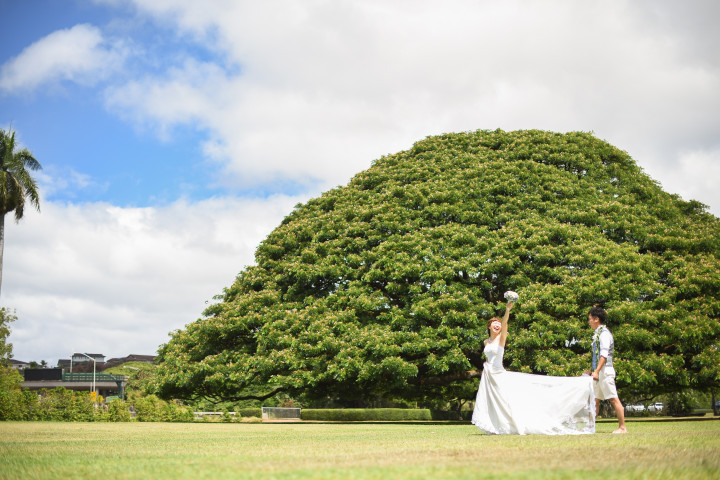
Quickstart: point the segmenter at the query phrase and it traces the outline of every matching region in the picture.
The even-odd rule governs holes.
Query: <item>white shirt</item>
[[[604,367],[613,367],[613,360],[612,362],[614,347],[614,339],[611,333],[606,326],[602,325],[598,327],[595,333],[595,341],[599,341],[599,356],[607,358]]]

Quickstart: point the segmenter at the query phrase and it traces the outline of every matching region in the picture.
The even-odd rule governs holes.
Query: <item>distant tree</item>
[[[147,362],[133,361],[135,362],[127,362],[104,370],[104,373],[116,375],[121,375],[127,377],[126,391],[126,395],[134,394],[136,392],[143,393],[148,383],[152,377],[156,366]]]
[[[0,366],[9,367],[9,360],[13,357],[12,350],[12,343],[6,342],[10,334],[10,323],[16,321],[17,317],[14,311],[12,312],[3,306],[0,310]]]
[[[23,377],[14,369],[4,365],[0,365],[0,421],[9,420],[24,420],[27,416],[27,411],[25,399],[26,397],[23,393],[22,389]]]
[[[0,309],[0,420],[19,420],[23,419],[22,392],[21,387],[23,380],[18,372],[9,366],[9,361],[12,357],[12,344],[6,341],[10,334],[10,323],[17,320],[16,315],[4,307]]]
[[[500,130],[441,135],[420,141],[408,151],[384,157],[343,186],[296,207],[256,250],[256,264],[242,271],[220,301],[206,310],[205,317],[172,334],[171,340],[160,349],[154,388],[164,398],[264,399],[282,392],[295,396],[342,399],[347,403],[378,397],[414,399],[471,397],[483,364],[481,353],[488,319],[504,310],[503,292],[510,289],[520,292],[520,303],[513,311],[505,363],[510,370],[555,375],[577,375],[589,366],[591,333],[586,316],[591,305],[601,302],[609,312],[608,324],[614,334],[620,392],[657,394],[691,388],[706,391],[720,383],[720,222],[700,203],[666,193],[622,151],[586,133],[506,132]]]
[[[39,197],[35,181],[30,174],[29,170],[35,171],[42,168],[40,164],[26,148],[18,149],[15,139],[15,132],[0,129],[0,288],[2,283],[2,275],[5,229],[5,215],[11,212],[15,212],[15,220],[19,222],[23,218],[26,199],[39,211]]]

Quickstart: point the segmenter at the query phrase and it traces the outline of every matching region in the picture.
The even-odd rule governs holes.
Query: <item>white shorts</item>
[[[615,381],[615,377],[616,375],[613,367],[603,367],[600,371],[598,380],[593,382],[594,395],[597,399],[606,400],[618,397]]]

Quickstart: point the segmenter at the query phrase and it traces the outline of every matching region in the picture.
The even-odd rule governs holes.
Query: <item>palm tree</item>
[[[16,150],[15,133],[10,130],[6,132],[0,128],[0,287],[2,283],[2,274],[4,243],[4,237],[5,215],[14,211],[16,223],[23,217],[26,199],[39,211],[39,197],[36,184],[28,170],[38,170],[42,168],[40,164],[26,148]]]

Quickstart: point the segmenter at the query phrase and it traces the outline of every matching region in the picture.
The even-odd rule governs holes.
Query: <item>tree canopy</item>
[[[472,395],[467,383],[480,375],[487,320],[504,310],[503,292],[515,289],[521,300],[512,311],[505,363],[510,370],[552,375],[577,375],[589,366],[591,333],[586,321],[589,307],[601,303],[608,311],[608,325],[614,335],[618,387],[634,394],[671,392],[690,387],[705,390],[720,383],[720,222],[700,203],[667,194],[623,151],[589,134],[497,130],[442,135],[426,138],[407,151],[383,157],[344,185],[300,205],[257,247],[256,265],[245,268],[204,317],[173,333],[169,342],[161,347],[153,389],[163,397],[232,399],[267,398],[279,392],[350,401],[383,395],[408,399],[437,396],[454,389]]]
[[[17,222],[23,218],[26,200],[39,211],[39,196],[36,183],[30,172],[41,169],[40,163],[36,160],[28,149],[19,147],[16,142],[14,132],[0,129],[0,286],[2,281],[2,272],[5,231],[4,218],[8,213],[13,212]]]

